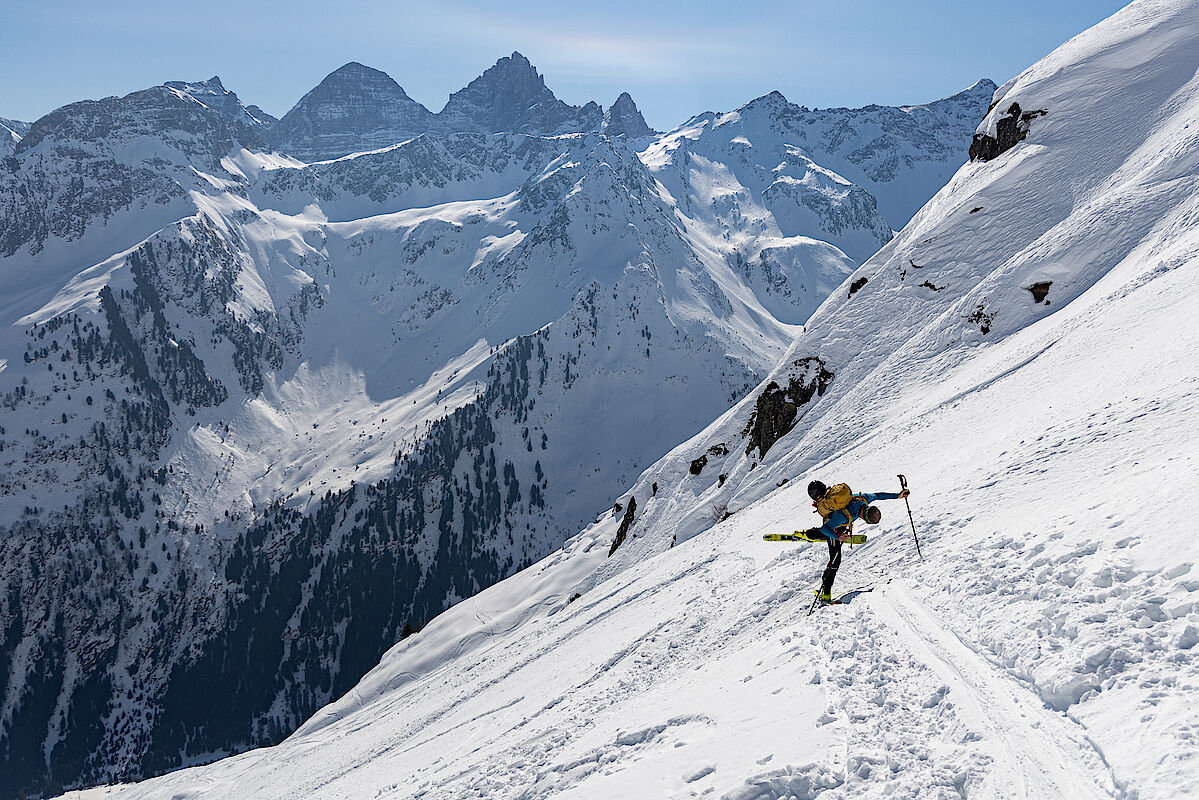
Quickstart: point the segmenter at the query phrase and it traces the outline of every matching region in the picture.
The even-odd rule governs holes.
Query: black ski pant
[[[827,595],[831,595],[833,584],[838,570],[841,563],[842,553],[842,542],[838,540],[828,540],[828,545],[830,554],[830,558],[828,564],[823,573],[821,588],[821,593]]]

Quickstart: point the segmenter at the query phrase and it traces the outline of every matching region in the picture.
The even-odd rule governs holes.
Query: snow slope
[[[996,92],[998,103],[979,131],[991,135],[1012,104],[1038,111],[1024,141],[990,161],[970,163],[878,254],[819,309],[770,381],[651,468],[624,497],[638,500],[627,540],[607,557],[624,515],[615,510],[542,562],[458,605],[391,650],[357,687],[280,745],[132,786],[83,793],[88,797],[780,797],[1188,797],[1199,793],[1196,761],[1199,619],[1199,550],[1185,508],[1198,468],[1199,327],[1189,310],[1199,293],[1199,227],[1199,85],[1192,56],[1199,41],[1199,4],[1140,0],[1053,53]],[[760,535],[814,521],[803,486],[810,477],[847,481],[862,491],[893,489],[900,470],[909,475],[925,559],[917,558],[903,508],[889,502],[868,544],[849,552],[838,583],[851,602],[805,617],[823,560],[821,547],[762,543]]]

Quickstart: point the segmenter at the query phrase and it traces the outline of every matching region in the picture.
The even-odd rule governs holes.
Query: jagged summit
[[[617,136],[624,135],[631,139],[651,135],[655,132],[647,124],[629,92],[622,92],[614,103],[605,114],[602,126],[602,131],[611,136]]]
[[[30,123],[0,117],[0,158],[10,155],[14,152],[16,145],[30,128]]]
[[[928,103],[901,107],[906,111],[912,111],[916,109],[935,109],[950,106],[972,105],[984,101],[989,104],[994,94],[999,87],[991,80],[984,77],[965,89],[952,95]]]
[[[349,62],[328,75],[299,101],[271,130],[269,140],[277,149],[307,161],[327,160],[354,152],[387,146],[428,131],[434,116],[428,109],[408,96],[401,86],[387,74],[357,62]]]
[[[784,109],[807,108],[795,106],[778,90],[773,90],[768,93],[747,102],[736,110],[737,114],[759,112],[767,112]]]
[[[590,102],[583,106],[572,106],[560,101],[546,85],[544,79],[528,59],[517,51],[503,58],[464,88],[452,94],[438,117],[438,126],[445,131],[512,132],[547,134],[593,130],[601,124],[602,112],[597,103]]]
[[[256,106],[247,106],[242,103],[237,94],[225,88],[218,75],[207,80],[197,82],[167,81],[163,85],[203,104],[217,111],[230,120],[239,124],[253,127],[273,125],[277,120],[272,116],[264,112]]]

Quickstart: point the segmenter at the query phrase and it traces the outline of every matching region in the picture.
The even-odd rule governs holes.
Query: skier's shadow
[[[847,604],[852,602],[860,596],[873,591],[873,587],[864,587],[855,589],[839,597],[838,599],[841,604]]]

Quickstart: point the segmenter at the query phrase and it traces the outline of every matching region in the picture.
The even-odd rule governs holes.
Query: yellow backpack
[[[854,498],[854,494],[848,485],[844,483],[839,483],[828,488],[823,496],[814,504],[817,511],[826,522],[833,512],[845,509]]]

